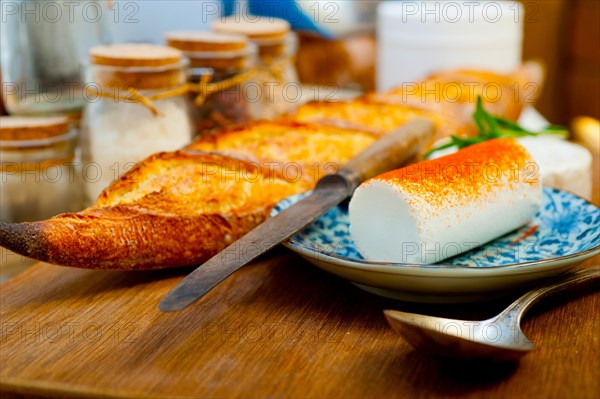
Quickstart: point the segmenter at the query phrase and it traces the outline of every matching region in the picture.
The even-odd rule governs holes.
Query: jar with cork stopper
[[[247,15],[237,15],[215,20],[211,27],[215,32],[245,35],[258,49],[260,72],[257,77],[261,90],[259,103],[260,107],[260,118],[273,119],[289,111],[300,101],[301,93],[295,66],[295,58],[297,47],[297,38],[290,25],[287,21],[278,18]]]
[[[216,128],[222,128],[230,125],[245,123],[258,117],[257,96],[260,90],[255,79],[257,74],[256,63],[256,48],[245,36],[202,31],[180,31],[166,33],[166,38],[168,46],[182,50],[190,62],[189,81],[191,113],[197,135],[201,135],[206,132]]]
[[[76,157],[77,137],[78,133],[66,116],[37,117],[33,116],[1,116],[0,121],[0,221],[13,223],[38,221],[49,218],[61,213],[76,211],[80,210],[80,174]]]
[[[181,51],[170,47],[146,44],[118,44],[90,48],[91,63],[89,67],[87,90],[87,102],[82,121],[82,162],[84,169],[84,198],[87,205],[92,204],[108,185],[145,158],[157,152],[176,150],[189,143],[192,137],[192,128],[187,100],[187,76],[188,62]]]

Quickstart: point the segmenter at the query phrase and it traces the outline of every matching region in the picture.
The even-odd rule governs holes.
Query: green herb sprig
[[[564,127],[555,125],[551,125],[538,132],[534,132],[526,129],[515,123],[499,117],[490,114],[484,109],[482,99],[479,95],[477,102],[476,109],[473,115],[473,119],[479,130],[478,136],[467,138],[461,138],[454,135],[450,136],[450,141],[432,149],[425,154],[425,158],[434,152],[440,150],[453,147],[460,149],[489,140],[499,138],[507,138],[509,137],[516,138],[528,136],[536,136],[546,134],[559,135],[563,137],[568,137],[568,130]]]

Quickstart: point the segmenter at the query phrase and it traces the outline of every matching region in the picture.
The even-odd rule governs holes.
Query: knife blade
[[[328,175],[319,180],[314,190],[307,196],[258,226],[193,271],[162,299],[158,306],[161,311],[178,311],[188,306],[244,265],[286,240],[315,221],[330,209],[351,195],[362,181],[400,166],[408,159],[417,153],[433,136],[434,125],[430,120],[420,118],[412,121],[380,139],[350,161],[345,167],[335,174]]]

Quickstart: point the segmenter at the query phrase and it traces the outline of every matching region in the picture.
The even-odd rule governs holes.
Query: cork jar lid
[[[283,38],[291,29],[290,23],[282,19],[248,15],[250,16],[233,16],[217,20],[212,25],[212,29],[217,32],[226,33],[234,33],[241,34],[251,39],[276,39]]]
[[[30,117],[20,116],[0,116],[0,140],[5,141],[21,141],[45,139],[61,136],[67,134],[70,128],[70,122],[67,116]]]
[[[93,82],[101,86],[131,88],[142,90],[162,90],[172,88],[184,83],[186,78],[184,68],[187,67],[188,61],[180,50],[166,46],[147,44],[116,44],[92,47],[89,51],[92,64],[92,76]]]
[[[115,44],[111,45],[103,45],[92,47],[89,51],[90,57],[93,64],[99,65],[121,67],[158,67],[178,64],[183,59],[183,54],[180,50],[170,47],[158,45],[146,44]]]
[[[243,35],[238,34],[224,33],[205,31],[178,31],[166,33],[166,37],[168,45],[179,50],[193,52],[227,52],[243,50],[248,46],[248,39]]]

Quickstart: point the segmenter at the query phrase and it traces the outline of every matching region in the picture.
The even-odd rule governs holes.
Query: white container
[[[524,11],[522,5],[513,1],[393,1],[381,3],[378,8],[378,57],[377,88],[381,91],[407,83],[418,81],[433,72],[442,69],[462,68],[485,69],[501,73],[511,72],[519,66],[521,62]]]

